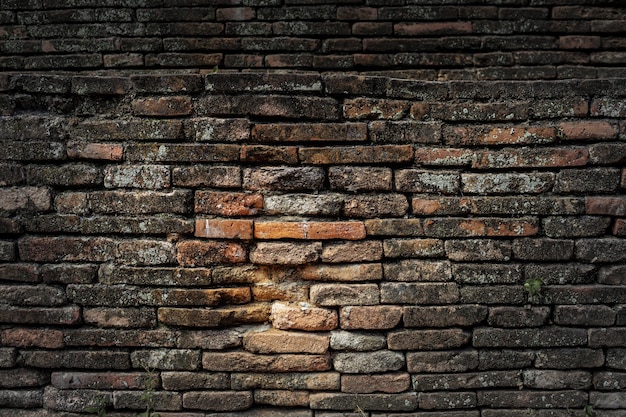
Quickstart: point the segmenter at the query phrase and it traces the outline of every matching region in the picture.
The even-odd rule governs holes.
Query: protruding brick
[[[310,292],[311,302],[317,305],[326,306],[370,305],[374,305],[379,304],[379,292],[377,284],[316,284],[311,287]]]

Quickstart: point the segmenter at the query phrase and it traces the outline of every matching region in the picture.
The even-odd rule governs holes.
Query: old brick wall
[[[0,0],[0,301],[0,417],[78,417],[99,404],[115,417],[131,417],[145,409],[147,391],[161,417],[249,416],[340,417],[623,417],[626,412],[626,61],[626,8],[604,2],[524,1],[321,1]]]

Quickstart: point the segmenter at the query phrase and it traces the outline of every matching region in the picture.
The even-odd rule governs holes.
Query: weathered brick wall
[[[626,412],[626,63],[624,33],[626,8],[606,2],[538,1],[380,1],[230,1],[160,0],[0,0],[0,235],[0,417],[78,417],[99,403],[114,417],[131,417],[145,409],[147,391],[161,417],[250,416],[339,417],[623,417]]]

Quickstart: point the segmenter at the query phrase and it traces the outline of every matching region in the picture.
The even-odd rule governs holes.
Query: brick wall
[[[147,391],[161,417],[255,416],[300,417],[623,417],[626,409],[626,76],[623,69],[623,8],[547,1],[451,2],[386,2],[226,1],[204,7],[193,1],[176,1],[177,9],[160,8],[162,1],[0,0],[0,244],[0,417],[79,417],[100,404],[112,417],[133,417],[145,409]],[[293,71],[239,71],[233,62],[283,67]],[[338,71],[341,61],[368,72]],[[401,61],[408,55],[438,62]]]

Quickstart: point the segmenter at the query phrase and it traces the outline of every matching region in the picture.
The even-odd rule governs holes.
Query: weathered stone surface
[[[293,305],[289,305],[281,303],[274,303],[272,306],[271,318],[272,324],[276,329],[288,330],[325,331],[335,329],[338,325],[338,316],[335,310],[313,307],[307,304]]]

